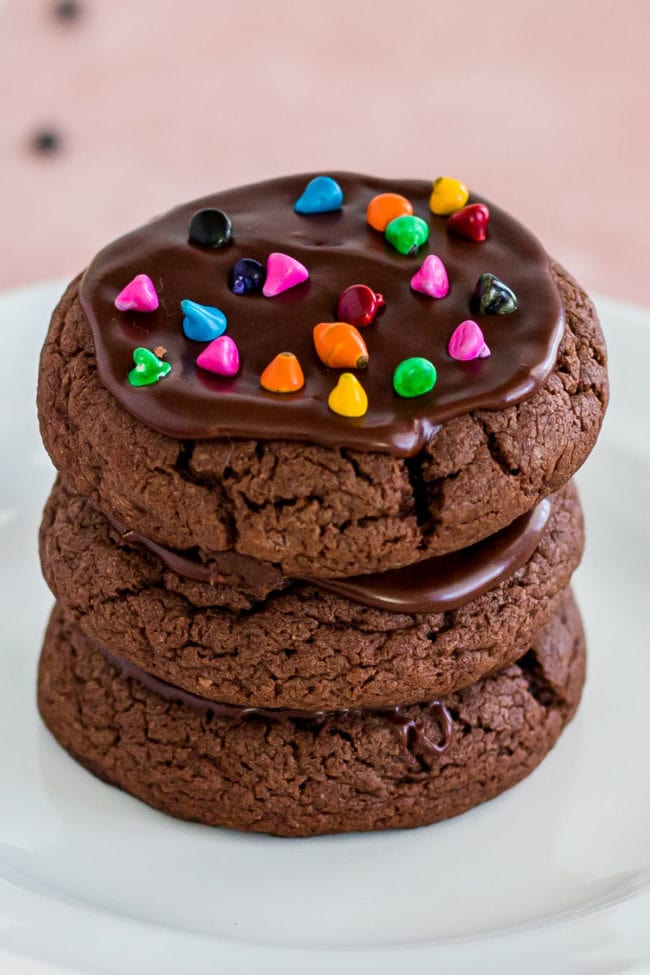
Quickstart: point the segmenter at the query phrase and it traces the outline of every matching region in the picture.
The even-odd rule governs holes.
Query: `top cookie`
[[[200,557],[228,549],[279,565],[286,576],[321,578],[380,572],[468,546],[504,527],[568,481],[595,443],[608,397],[604,342],[592,304],[570,276],[547,258],[538,242],[511,218],[492,207],[484,242],[450,234],[447,219],[429,211],[430,183],[393,182],[334,173],[344,193],[342,210],[302,215],[292,208],[310,177],[292,177],[224,193],[178,209],[120,240],[99,254],[79,284],[73,283],[55,313],[40,363],[39,412],[45,445],[67,483],[129,529],[176,549],[198,548]],[[369,362],[360,368],[326,366],[314,349],[313,326],[336,321],[340,292],[354,284],[363,284],[386,301],[373,323],[359,328]],[[221,310],[239,354],[239,368],[230,378],[213,374],[195,362],[208,343],[186,337],[181,300]],[[415,255],[402,254],[365,220],[367,204],[380,192],[403,193],[430,236]],[[275,289],[293,266],[268,260],[282,252],[308,270],[309,280],[272,296],[232,292],[232,266],[244,258],[257,261]],[[481,314],[471,299],[479,276],[495,273],[517,296],[517,309],[507,314]],[[192,214],[209,207],[225,211],[232,222],[232,240],[215,249],[190,240]],[[293,393],[270,392],[259,381],[271,358],[291,351],[301,364],[305,386]],[[414,357],[430,360],[439,376],[430,391],[409,398],[393,376],[401,361]],[[369,397],[363,416],[344,416],[328,407],[328,397],[343,372],[354,376]],[[412,279],[425,257],[441,257],[450,282],[447,296],[437,299],[413,289]],[[480,328],[491,355],[474,343],[472,360],[452,358],[449,342],[457,326],[470,318]],[[141,273],[151,280],[140,295],[155,311],[118,310],[114,303],[125,286]],[[132,354],[137,347],[156,354],[152,383],[141,386]],[[141,363],[145,378],[151,378],[150,363]],[[462,340],[452,351],[467,354]]]

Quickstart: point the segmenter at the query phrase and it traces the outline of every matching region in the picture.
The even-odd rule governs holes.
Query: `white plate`
[[[96,780],[67,757],[41,725],[34,704],[35,667],[50,598],[40,577],[36,554],[36,526],[53,473],[38,440],[33,403],[37,359],[49,313],[61,287],[47,284],[0,296],[1,374],[0,442],[2,462],[0,505],[2,635],[0,639],[0,970],[10,972],[77,971],[110,975],[197,975],[223,973],[382,975],[406,969],[411,973],[592,973],[646,971],[650,958],[650,795],[647,751],[650,675],[647,622],[650,534],[647,512],[650,442],[648,433],[650,314],[608,301],[599,302],[610,345],[614,400],[599,446],[580,479],[588,525],[588,548],[575,584],[586,621],[591,656],[588,685],[579,715],[540,769],[511,792],[455,820],[415,831],[291,841],[235,833],[175,822]]]

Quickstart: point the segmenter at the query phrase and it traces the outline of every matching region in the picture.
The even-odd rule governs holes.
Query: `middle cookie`
[[[532,548],[522,557],[528,522],[479,543],[512,562],[510,573],[485,591],[476,581],[489,576],[488,553],[476,546],[455,554],[453,563],[422,563],[417,572],[429,571],[438,584],[433,594],[434,611],[426,611],[416,577],[405,575],[401,591],[394,573],[388,590],[381,576],[317,583],[287,579],[275,566],[235,556],[221,570],[198,562],[192,553],[153,548],[133,532],[124,534],[87,500],[71,493],[60,483],[55,486],[45,511],[41,534],[41,554],[44,576],[69,619],[78,623],[89,638],[155,676],[205,698],[241,706],[318,709],[393,707],[438,697],[466,686],[519,658],[552,617],[580,559],[583,543],[582,513],[573,484],[554,495]]]

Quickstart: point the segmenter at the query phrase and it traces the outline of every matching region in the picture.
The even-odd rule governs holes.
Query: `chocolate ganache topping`
[[[505,529],[470,547],[447,555],[430,558],[411,566],[385,572],[338,579],[307,579],[303,581],[361,604],[387,611],[401,613],[430,613],[456,609],[492,589],[515,572],[530,559],[547,527],[551,511],[551,500],[545,499],[536,508],[517,519]],[[110,517],[110,522],[127,544],[132,543],[146,547],[176,574],[203,583],[214,584],[236,574],[239,587],[257,594],[259,598],[288,584],[279,571],[274,571],[274,567],[235,553],[214,553],[205,562],[196,553],[175,551],[121,525]]]
[[[105,386],[132,415],[158,432],[177,439],[247,438],[304,441],[332,447],[389,452],[397,456],[414,456],[445,421],[478,408],[498,410],[532,396],[542,385],[554,366],[564,324],[562,304],[551,276],[548,257],[538,241],[514,219],[491,204],[488,237],[483,243],[448,234],[446,217],[433,215],[428,206],[431,182],[387,180],[345,173],[333,173],[345,195],[342,209],[329,213],[297,214],[293,207],[312,174],[286,177],[222,192],[174,209],[104,248],[88,267],[81,284],[81,304],[92,328],[99,375]],[[315,353],[312,332],[316,324],[335,321],[338,296],[352,284],[365,284],[384,297],[386,304],[373,324],[362,329],[369,353],[368,367],[354,371],[369,397],[368,413],[356,419],[329,411],[327,399],[342,371],[324,366]],[[219,308],[228,317],[227,333],[238,345],[241,365],[236,376],[223,378],[196,366],[196,358],[206,346],[184,336],[180,303],[184,299]],[[403,256],[366,222],[366,207],[375,194],[400,193],[412,202],[415,215],[428,222],[430,239],[415,255]],[[306,265],[309,280],[274,297],[233,294],[228,284],[233,263],[247,257],[264,264],[272,251],[287,254]],[[505,281],[518,297],[518,310],[506,315],[480,315],[469,306],[478,278],[488,271]],[[403,399],[392,390],[392,375],[400,361],[423,356],[434,363],[439,377],[431,393]],[[293,351],[302,366],[306,383],[298,393],[278,394],[260,389],[260,375],[275,355]],[[232,222],[232,240],[221,248],[202,247],[188,239],[188,228],[193,214],[202,207],[223,210]],[[487,358],[456,362],[446,348],[456,325],[470,317],[479,323],[492,354]],[[151,385],[136,387],[128,382],[135,347],[163,348],[172,372]],[[114,299],[130,280],[141,273],[150,276],[161,300],[156,312],[116,311]],[[440,300],[412,291],[409,281],[429,253],[442,258],[449,276],[450,292]],[[472,194],[469,203],[485,202]]]

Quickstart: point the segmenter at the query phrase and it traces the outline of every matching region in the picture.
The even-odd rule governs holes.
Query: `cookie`
[[[332,578],[384,571],[467,547],[503,528],[567,482],[589,454],[598,433],[608,396],[604,342],[592,304],[572,278],[548,259],[531,234],[494,206],[484,243],[450,235],[446,219],[428,211],[429,183],[393,183],[341,174],[345,205],[340,212],[304,216],[291,209],[307,177],[293,177],[223,194],[178,209],[101,251],[81,280],[72,283],[55,312],[42,356],[39,383],[39,414],[45,446],[70,487],[132,530],[178,550],[197,546],[205,561],[212,552],[229,551],[278,565],[286,576]],[[362,328],[369,364],[355,373],[368,392],[368,412],[360,418],[341,416],[326,407],[340,371],[321,362],[311,336],[315,324],[334,320],[341,288],[361,281],[381,292],[386,304],[373,323]],[[218,377],[195,364],[203,345],[185,337],[179,301],[187,299],[226,310],[229,337],[241,346],[241,367],[236,377]],[[401,187],[429,228],[429,239],[416,255],[401,255],[364,218],[372,195]],[[264,262],[278,250],[306,265],[309,281],[273,297],[233,294],[228,282],[233,265],[244,257]],[[288,395],[260,389],[260,376],[270,354],[297,350],[305,378],[304,388]],[[210,206],[225,209],[232,219],[233,240],[222,248],[204,248],[187,237],[192,212]],[[476,279],[487,271],[500,275],[517,292],[518,309],[509,315],[480,314],[472,303]],[[396,394],[392,375],[402,359],[414,356],[435,358],[438,382],[427,394],[409,398]],[[114,299],[133,273],[147,273],[160,293],[159,309],[148,313],[115,310]],[[490,357],[467,362],[455,361],[447,351],[455,326],[472,315],[489,345]],[[428,253],[443,257],[449,275],[450,293],[438,300],[414,291],[409,283]],[[135,346],[159,350],[171,372],[142,388],[129,383]]]
[[[324,715],[314,718],[252,715],[226,716],[173,699],[179,695],[169,686],[153,691],[134,677],[127,678],[55,608],[47,634],[40,663],[38,699],[43,720],[61,745],[94,774],[170,815],[211,825],[290,836],[422,826],[458,814],[501,793],[528,775],[554,744],[577,708],[584,677],[585,655],[580,617],[569,595],[558,612],[519,662],[437,702],[406,708],[395,726],[383,712],[369,711]]]
[[[454,577],[457,599],[435,612],[396,611],[395,598],[381,609],[368,603],[373,587],[346,595],[326,591],[325,585],[288,580],[262,564],[260,577],[249,571],[258,565],[241,559],[235,576],[219,576],[211,566],[212,583],[187,579],[168,569],[157,553],[114,530],[104,516],[86,500],[57,485],[46,507],[41,534],[42,567],[48,584],[68,616],[94,641],[156,676],[204,697],[237,705],[320,709],[392,706],[437,697],[464,686],[520,657],[554,614],[580,558],[583,544],[582,515],[575,488],[570,484],[549,501],[547,519],[521,565],[511,565],[504,580],[473,597],[469,594],[481,567],[476,550],[486,552],[483,567],[498,564],[508,550],[484,543],[470,552],[429,561],[444,563],[440,575],[446,583]],[[429,568],[427,560],[416,567],[421,576]],[[394,575],[413,575],[413,569],[401,569]]]

